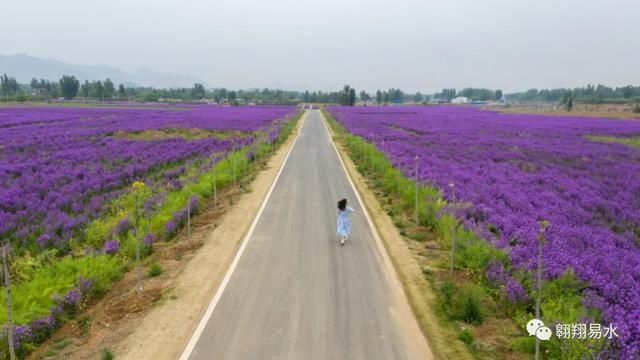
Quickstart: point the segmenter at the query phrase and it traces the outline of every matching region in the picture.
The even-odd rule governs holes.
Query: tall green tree
[[[377,90],[376,93],[376,101],[379,106],[382,103],[383,99],[383,95],[381,91],[379,90]]]
[[[79,89],[80,84],[78,80],[73,76],[64,75],[59,81],[60,89],[65,100],[70,100],[74,98],[77,94]]]
[[[5,72],[1,78],[0,76],[0,89],[3,95],[8,98],[10,95],[14,95],[18,93],[19,89],[19,86],[15,78],[11,77],[8,77]]]
[[[127,93],[124,85],[123,84],[119,84],[118,91],[118,95],[120,99],[126,99],[127,95]]]
[[[354,88],[350,88],[348,98],[348,106],[354,106],[356,102],[356,91]]]
[[[194,99],[201,99],[205,98],[206,94],[204,87],[201,83],[195,83],[192,89],[191,90],[191,94]]]
[[[91,91],[91,86],[88,80],[85,80],[83,84],[80,87],[79,93],[80,91],[80,93],[85,99],[90,97]]]
[[[114,98],[113,97],[115,93],[115,87],[113,82],[108,78],[107,78],[104,83],[104,97],[108,99]]]
[[[228,101],[231,103],[235,103],[236,101],[237,94],[236,91],[229,91],[227,94]]]
[[[92,97],[93,97],[97,99],[104,100],[104,86],[102,82],[103,81],[97,80],[92,87]]]

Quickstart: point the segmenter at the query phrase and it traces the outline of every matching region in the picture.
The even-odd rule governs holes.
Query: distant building
[[[457,97],[451,100],[451,103],[458,104],[466,104],[470,103],[470,101],[467,97],[461,96],[459,97]]]

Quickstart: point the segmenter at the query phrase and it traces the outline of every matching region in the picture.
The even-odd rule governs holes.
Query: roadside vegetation
[[[534,316],[536,291],[526,293],[523,289],[536,289],[533,274],[523,271],[515,272],[515,277],[524,285],[510,288],[510,282],[495,281],[504,275],[503,270],[512,268],[508,256],[459,222],[453,214],[456,207],[465,207],[464,203],[448,202],[439,189],[407,177],[392,165],[388,158],[367,140],[351,134],[326,111],[322,110],[337,137],[344,147],[393,221],[421,266],[425,278],[430,284],[437,297],[437,312],[441,326],[450,329],[458,334],[457,341],[464,343],[470,353],[477,359],[519,359],[531,358],[535,349],[535,338],[526,334],[525,325]],[[584,307],[581,292],[585,285],[577,280],[574,272],[568,271],[559,278],[544,281],[541,295],[541,308],[547,318],[555,319],[560,323],[574,323],[586,317],[599,321],[599,312]],[[604,346],[603,340],[559,340],[552,337],[552,341],[541,342],[541,352],[544,358],[582,359],[586,356],[595,356]]]
[[[206,202],[216,201],[217,194],[230,187],[246,186],[245,182],[253,177],[268,158],[291,134],[303,112],[299,111],[293,117],[270,134],[254,134],[258,141],[248,142],[247,146],[230,151],[213,163],[208,157],[162,165],[147,175],[147,179],[160,186],[148,186],[141,182],[137,182],[106,203],[99,216],[89,221],[67,241],[62,238],[54,247],[49,237],[40,236],[37,241],[12,241],[14,248],[7,259],[11,284],[11,317],[14,351],[19,358],[24,357],[59,328],[97,300],[129,270],[148,265],[147,278],[160,277],[165,270],[153,259],[155,242],[170,241],[182,232],[190,233],[189,223]],[[8,324],[7,291],[0,292],[0,322],[6,329]],[[8,358],[10,350],[6,332],[0,344],[0,358]],[[200,139],[210,133],[194,135],[186,131],[177,135],[186,140]],[[131,141],[147,141],[143,133],[132,135]],[[89,326],[88,320],[80,321],[80,328]],[[145,279],[140,278],[135,287],[140,288]],[[166,174],[171,174],[168,184]],[[12,249],[3,241],[7,250]],[[217,132],[211,136],[222,136]]]

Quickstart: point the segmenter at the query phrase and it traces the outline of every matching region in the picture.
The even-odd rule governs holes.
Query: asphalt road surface
[[[396,283],[392,279],[388,266],[384,267],[381,252],[338,157],[318,111],[308,111],[298,138],[248,241],[210,317],[204,317],[203,327],[195,332],[191,345],[182,358],[195,359],[422,359],[430,357],[427,346]],[[345,197],[356,211],[352,215],[352,235],[344,246],[340,246],[336,233],[336,201]]]

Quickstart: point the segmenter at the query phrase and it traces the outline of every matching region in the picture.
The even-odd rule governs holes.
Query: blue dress
[[[352,208],[348,207],[344,210],[339,210],[337,220],[337,236],[342,237],[348,237],[351,231],[350,213],[355,211]]]

